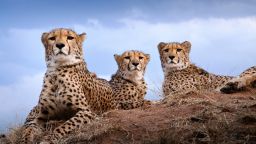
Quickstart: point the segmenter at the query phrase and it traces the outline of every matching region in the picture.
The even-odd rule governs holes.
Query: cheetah
[[[27,117],[24,125],[25,131],[23,134],[23,143],[31,143],[35,140],[35,135],[39,135],[44,132],[47,121],[54,120],[65,120],[65,122],[53,130],[52,134],[48,135],[43,138],[44,142],[53,143],[57,143],[60,138],[69,133],[75,129],[79,128],[84,124],[89,123],[94,120],[97,115],[115,109],[132,109],[146,104],[150,104],[150,102],[143,99],[146,93],[146,84],[143,78],[146,66],[149,60],[149,55],[136,51],[125,52],[122,56],[115,55],[119,67],[116,74],[111,77],[113,78],[109,81],[97,77],[95,73],[89,72],[87,68],[86,63],[83,58],[82,43],[87,35],[83,33],[79,35],[69,29],[59,28],[61,29],[55,29],[42,35],[42,41],[45,47],[45,57],[47,66],[47,70],[44,77],[44,81],[38,104],[33,108]],[[122,66],[127,66],[127,69],[126,69]],[[130,56],[130,60],[128,60],[128,56]],[[124,54],[126,58],[124,59]]]
[[[165,97],[176,95],[184,94],[192,91],[196,92],[210,90],[214,90],[219,91],[223,87],[229,82],[233,81],[237,77],[228,76],[224,76],[212,74],[190,62],[189,54],[191,49],[191,43],[187,41],[181,42],[183,43],[173,42],[169,43],[161,42],[158,44],[158,48],[160,56],[161,64],[164,74],[164,80],[162,88]],[[251,67],[251,69],[247,70],[242,74],[238,78],[240,84],[247,78],[246,83],[242,84],[244,86],[249,83],[253,81],[253,77],[255,78],[255,72],[253,76],[250,74],[254,72],[247,73],[249,71],[253,71]],[[231,85],[231,83],[226,86],[227,87]]]
[[[106,80],[97,79],[94,75],[88,71],[86,63],[83,58],[82,44],[86,37],[85,32],[79,35],[71,29],[59,28],[42,34],[41,40],[45,48],[45,58],[47,66],[47,70],[44,77],[43,87],[42,88],[38,103],[30,113],[27,118],[24,125],[24,132],[22,137],[23,143],[32,143],[35,139],[35,134],[40,135],[45,130],[44,125],[50,120],[65,120],[65,122],[59,126],[55,128],[51,134],[47,135],[43,138],[43,142],[52,143],[57,143],[60,138],[61,138],[75,129],[79,128],[84,124],[89,123],[95,119],[96,115],[105,112],[114,108],[112,97],[112,89]]]
[[[150,55],[139,51],[131,50],[132,51],[127,51],[120,55],[115,54],[114,56],[118,66],[118,69],[116,73],[111,77],[110,84],[112,86],[113,92],[113,96],[116,104],[116,108],[119,109],[126,109],[124,110],[136,108],[144,106],[151,105],[150,101],[144,100],[144,96],[146,95],[147,89],[147,85],[144,79],[144,75],[146,67],[150,59]]]

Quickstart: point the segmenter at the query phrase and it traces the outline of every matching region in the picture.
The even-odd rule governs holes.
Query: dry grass
[[[170,143],[182,143],[186,144],[201,143],[210,143],[231,144],[244,143],[251,144],[256,143],[256,89],[247,89],[247,91],[231,95],[208,92],[202,93],[190,93],[179,96],[175,96],[164,100],[160,103],[154,105],[150,107],[141,109],[125,110],[112,111],[105,114],[99,119],[90,124],[85,125],[84,127],[63,138],[60,142],[64,144],[79,143],[88,143],[92,144],[105,143],[149,143],[159,144]],[[6,138],[15,143],[20,137],[20,130],[18,127],[15,131],[10,131]]]
[[[9,133],[8,135],[4,135],[2,139],[1,138],[0,143],[7,143],[14,144],[19,143],[20,137],[21,139],[22,132],[22,128],[20,126],[16,126],[18,127],[12,128],[9,129]]]

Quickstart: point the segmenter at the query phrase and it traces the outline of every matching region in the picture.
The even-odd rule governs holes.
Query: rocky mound
[[[161,144],[168,143],[182,143],[186,144],[197,143],[228,143],[232,144],[245,143],[256,143],[256,89],[248,89],[245,91],[234,94],[224,94],[208,92],[204,93],[190,93],[185,95],[172,97],[150,107],[141,109],[125,110],[119,110],[108,112],[94,122],[86,125],[82,128],[62,139],[59,143],[79,143],[85,143],[96,144],[101,143],[105,144],[112,143],[112,144],[119,143],[157,143]],[[19,143],[20,135],[23,131],[18,128],[13,130],[2,139],[2,143]],[[55,124],[50,127],[55,127]],[[38,136],[39,141],[41,136]]]

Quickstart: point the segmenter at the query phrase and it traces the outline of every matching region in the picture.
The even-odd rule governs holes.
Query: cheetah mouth
[[[131,71],[139,71],[141,70],[137,67],[132,68],[128,67],[128,70]]]
[[[173,64],[178,64],[176,63],[175,62],[171,60],[171,61],[168,62],[168,64],[175,65]]]
[[[181,61],[179,60],[176,62],[172,60],[170,60],[169,59],[168,64],[173,64],[171,65],[177,64]]]
[[[64,56],[68,55],[63,52],[61,51],[56,54],[57,56],[60,55],[66,55]]]
[[[137,68],[133,69],[129,69],[129,71],[141,71]]]

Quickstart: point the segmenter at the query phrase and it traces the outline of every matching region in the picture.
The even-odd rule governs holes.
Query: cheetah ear
[[[145,54],[147,61],[148,63],[150,60],[150,54]]]
[[[188,41],[184,41],[181,45],[186,48],[189,53],[191,49],[191,43]]]
[[[167,45],[168,44],[164,42],[160,42],[158,45],[158,47],[159,53],[161,49]]]
[[[82,43],[86,38],[86,33],[83,33],[79,35],[79,38]]]
[[[45,48],[47,48],[47,37],[49,33],[46,33],[46,32],[42,34],[41,39],[42,42]]]
[[[119,65],[119,64],[121,61],[121,56],[117,54],[114,54],[114,57],[118,65]]]

